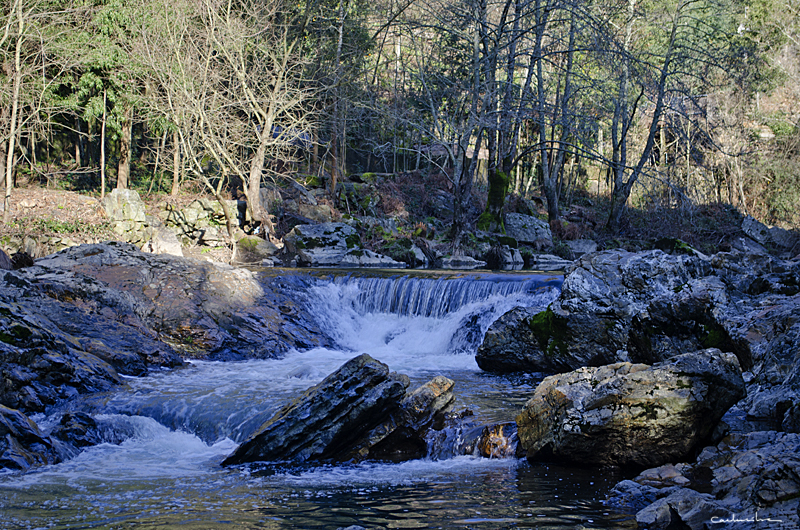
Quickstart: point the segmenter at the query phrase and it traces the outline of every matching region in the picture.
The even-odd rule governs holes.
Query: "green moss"
[[[312,249],[317,248],[323,246],[323,240],[319,238],[297,238],[295,245],[297,249]]]
[[[489,186],[487,202],[487,208],[491,206],[499,209],[503,207],[507,193],[509,184],[509,177],[503,171],[498,171],[490,173],[488,177],[489,182]]]
[[[479,230],[505,233],[502,217],[502,211],[507,193],[509,184],[509,177],[503,171],[490,171],[488,177],[489,185],[487,203],[486,208],[479,218],[477,226]]]
[[[684,241],[678,238],[662,238],[654,242],[654,247],[665,252],[673,254],[678,254],[695,255],[696,251],[693,247]]]
[[[12,326],[6,331],[0,331],[0,341],[9,344],[16,344],[29,338],[33,333],[28,327],[16,324]]]
[[[356,248],[361,246],[361,240],[359,234],[352,234],[345,238],[346,245],[348,249]]]
[[[516,239],[512,237],[508,236],[498,236],[497,239],[498,243],[507,246],[511,248],[518,248],[518,243]]]
[[[717,348],[725,350],[729,341],[726,332],[722,328],[712,325],[701,325],[701,332],[700,341],[704,348]]]
[[[528,320],[528,324],[533,334],[536,338],[540,349],[548,356],[553,357],[557,355],[562,356],[566,355],[568,350],[567,343],[569,338],[566,328],[566,324],[563,319],[559,317],[549,308],[533,316]]]
[[[484,211],[479,217],[477,224],[477,229],[484,231],[490,231],[495,223],[495,218],[489,211]]]
[[[238,241],[238,245],[243,249],[247,251],[253,252],[257,248],[258,242],[257,238],[251,237],[244,237]]]
[[[321,187],[323,184],[320,178],[316,175],[307,175],[304,182],[305,187]]]

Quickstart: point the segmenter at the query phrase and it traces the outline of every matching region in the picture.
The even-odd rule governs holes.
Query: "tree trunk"
[[[264,130],[259,134],[259,145],[251,161],[246,194],[251,216],[254,221],[259,221],[265,231],[265,238],[269,241],[269,236],[275,234],[274,227],[269,218],[268,212],[264,209],[260,194],[262,175],[267,145],[271,132]]]
[[[177,196],[180,189],[181,175],[181,152],[179,138],[177,130],[173,132],[172,140],[173,144],[173,179],[171,191],[171,196]]]
[[[5,180],[6,187],[4,201],[4,208],[3,219],[4,223],[9,223],[11,212],[11,197],[13,186],[14,154],[15,148],[15,142],[17,135],[17,124],[19,112],[19,106],[21,83],[21,50],[24,37],[24,21],[21,0],[17,0],[16,4],[18,21],[18,33],[16,41],[14,71],[12,103],[8,143],[8,149],[6,155]]]
[[[103,110],[101,126],[100,143],[100,163],[101,185],[101,199],[103,199],[105,195],[106,183],[106,176],[105,141],[106,131],[107,113],[106,109],[107,101],[107,92],[104,88],[103,97]]]
[[[129,186],[130,170],[132,135],[132,120],[133,108],[129,104],[124,110],[121,126],[120,150],[119,155],[117,182],[117,189],[127,189]]]

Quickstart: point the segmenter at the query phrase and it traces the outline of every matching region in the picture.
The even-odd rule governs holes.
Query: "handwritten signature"
[[[740,518],[735,515],[726,518],[722,518],[717,516],[713,516],[710,521],[713,524],[735,523],[742,522],[778,522],[782,523],[783,519],[760,518],[757,511],[754,516],[750,517]]]

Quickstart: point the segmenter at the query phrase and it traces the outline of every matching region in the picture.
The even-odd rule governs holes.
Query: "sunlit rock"
[[[403,268],[407,266],[390,258],[362,248],[360,237],[355,229],[347,224],[329,222],[315,225],[307,224],[295,226],[285,237],[286,249],[290,255],[296,254],[297,265],[312,267],[362,267]]]
[[[745,395],[744,383],[738,361],[734,355],[711,349],[678,356],[671,361],[650,366],[641,364],[619,363],[597,368],[584,368],[568,373],[548,377],[539,385],[517,420],[520,442],[530,459],[553,459],[582,464],[632,466],[655,466],[684,458],[707,438],[726,411]]]
[[[538,249],[548,248],[553,246],[552,232],[548,223],[536,217],[522,214],[509,212],[504,215],[504,224],[507,236],[511,237],[520,242],[534,245]]]

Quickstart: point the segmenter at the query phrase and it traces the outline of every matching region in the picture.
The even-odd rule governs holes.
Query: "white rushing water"
[[[548,470],[534,472],[533,486],[520,487],[533,471],[517,460],[490,460],[467,456],[392,464],[381,463],[277,469],[261,472],[245,468],[222,469],[218,464],[235,449],[237,443],[283,405],[358,354],[365,352],[411,378],[413,387],[440,373],[455,380],[459,406],[469,406],[479,416],[490,420],[511,420],[536,381],[530,378],[508,379],[480,372],[473,354],[490,323],[514,306],[545,307],[558,294],[548,277],[510,276],[503,280],[474,278],[363,278],[347,276],[316,282],[305,300],[337,347],[287,353],[282,359],[235,362],[194,362],[184,369],[151,373],[145,377],[127,379],[129,388],[88,401],[82,406],[107,429],[110,442],[88,448],[69,461],[24,474],[0,474],[0,528],[126,528],[141,525],[190,528],[335,528],[372,521],[376,527],[464,527],[464,523],[490,528],[536,520],[539,527],[545,511],[553,527],[569,527],[586,502],[578,491],[568,510],[525,508],[528,496],[549,497]],[[499,493],[511,502],[478,510]],[[44,426],[55,424],[59,415],[35,418]]]

